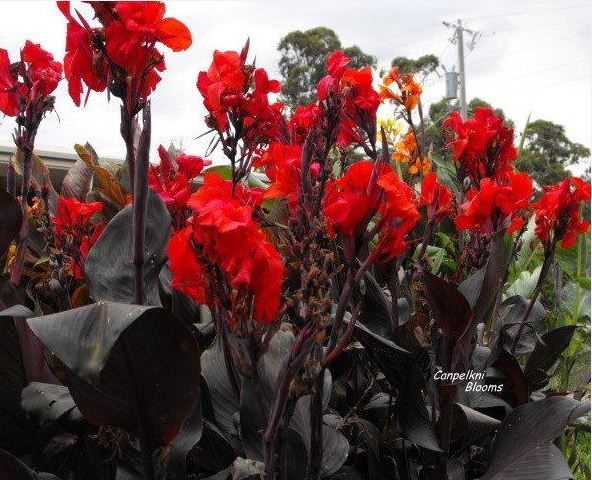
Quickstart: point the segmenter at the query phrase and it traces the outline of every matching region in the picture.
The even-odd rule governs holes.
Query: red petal
[[[192,43],[192,37],[188,28],[180,21],[174,18],[165,18],[160,23],[158,31],[159,40],[174,51],[179,51],[186,50]]]

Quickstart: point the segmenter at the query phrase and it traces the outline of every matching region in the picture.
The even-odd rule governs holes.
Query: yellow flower
[[[395,140],[400,134],[402,130],[402,123],[394,118],[390,117],[388,118],[378,119],[378,123],[377,128],[378,132],[378,139],[380,136],[381,128],[384,129],[387,139],[390,144],[394,145]]]

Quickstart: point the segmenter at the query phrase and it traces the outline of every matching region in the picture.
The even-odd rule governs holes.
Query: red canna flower
[[[321,117],[322,113],[322,109],[316,104],[309,104],[311,105],[297,106],[290,120],[290,127],[292,143],[299,144],[303,144],[309,133]]]
[[[523,220],[519,215],[520,211],[527,207],[533,195],[533,187],[531,178],[525,173],[510,172],[506,173],[506,180],[502,183],[489,178],[482,179],[478,189],[473,189],[466,194],[470,201],[460,206],[462,213],[455,218],[456,226],[460,229],[473,231],[483,234],[491,234],[502,228],[506,228],[510,234],[516,231],[523,225]]]
[[[188,200],[192,193],[192,180],[198,176],[204,167],[211,164],[210,160],[205,160],[198,156],[186,155],[182,153],[177,154],[175,158],[171,158],[165,148],[161,145],[158,149],[160,160],[159,165],[150,165],[148,173],[149,185],[160,197],[173,217],[185,210]]]
[[[221,52],[215,50],[212,63],[209,69],[198,74],[197,87],[204,99],[204,105],[210,114],[208,121],[209,125],[219,131],[226,131],[230,125],[229,118],[230,113],[242,120],[246,126],[252,132],[246,132],[253,136],[269,136],[275,133],[275,125],[281,104],[269,104],[268,94],[280,92],[280,83],[276,80],[269,80],[267,73],[264,69],[255,69],[251,66],[245,64],[247,54],[231,51]],[[272,131],[261,132],[260,128],[267,128]]]
[[[74,277],[79,280],[84,279],[84,262],[90,249],[98,239],[103,229],[103,224],[92,224],[92,217],[101,212],[104,205],[100,202],[85,203],[73,198],[60,197],[56,209],[56,214],[53,220],[53,225],[55,234],[56,246],[63,249],[65,254],[70,258],[70,266]]]
[[[20,113],[24,113],[27,109],[37,111],[41,118],[44,112],[52,108],[54,104],[48,105],[46,101],[56,88],[62,77],[62,65],[54,60],[53,56],[39,45],[27,40],[21,52],[21,57],[19,62],[11,64],[7,51],[0,48],[0,111],[9,116],[16,116]]]
[[[474,185],[478,185],[481,179],[490,177],[501,178],[512,169],[512,163],[517,157],[517,151],[513,144],[513,129],[505,124],[501,117],[496,116],[490,108],[477,108],[474,117],[464,121],[458,112],[452,112],[444,123],[445,127],[449,127],[452,133],[452,138],[447,145],[452,151],[453,159],[458,163],[460,175],[469,177]]]
[[[368,224],[371,220],[375,221],[375,229],[379,237],[373,255],[380,257],[382,261],[388,261],[404,252],[407,247],[406,236],[415,226],[420,217],[411,188],[399,178],[390,165],[383,163],[377,164],[370,161],[361,161],[353,164],[342,178],[328,182],[323,211],[331,234],[339,234],[346,237],[356,237],[365,232]]]
[[[392,170],[378,178],[378,186],[385,192],[385,198],[381,210],[381,216],[383,220],[383,236],[379,241],[376,249],[383,262],[389,261],[405,252],[408,247],[406,237],[415,227],[421,216],[418,212],[413,190]]]
[[[589,202],[591,197],[590,184],[577,177],[571,177],[555,185],[545,187],[545,191],[538,202],[532,205],[535,214],[536,224],[536,234],[546,247],[550,246],[553,242],[561,242],[561,247],[570,248],[576,243],[578,233],[586,233],[590,226],[589,222],[581,218],[581,207],[584,202]]]
[[[94,2],[89,2],[101,26],[97,28],[91,26],[79,13],[80,23],[70,13],[70,2],[57,2],[60,10],[68,21],[66,41],[66,54],[64,58],[65,73],[69,86],[69,92],[75,104],[79,107],[84,83],[89,90],[102,91],[109,85],[111,93],[134,104],[134,110],[147,99],[160,80],[159,72],[165,71],[164,56],[157,50],[156,44],[160,42],[175,52],[188,49],[192,42],[191,34],[185,25],[175,18],[164,18],[166,9],[163,2],[146,1],[136,2]]]
[[[343,51],[337,50],[330,55],[327,61],[328,75],[321,79],[317,88],[317,95],[320,101],[327,101],[331,95],[341,99],[343,103],[341,118],[341,125],[338,140],[339,146],[347,146],[353,143],[359,143],[363,141],[365,132],[374,132],[376,128],[376,112],[381,101],[379,95],[372,86],[372,71],[369,67],[357,69],[347,67],[350,61]]]
[[[209,295],[209,279],[205,263],[200,260],[193,246],[193,226],[189,225],[174,234],[169,242],[168,249],[169,264],[172,272],[172,287],[188,295],[193,298],[200,304],[206,305],[211,304],[212,299]]]
[[[323,210],[331,234],[338,234],[348,237],[356,236],[360,229],[365,227],[367,223],[376,212],[378,208],[380,192],[375,183],[371,186],[371,177],[387,171],[390,167],[385,164],[377,164],[369,160],[357,162],[350,166],[344,175],[340,179],[328,181]]]
[[[420,205],[425,206],[427,210],[427,214],[428,220],[438,222],[453,212],[453,194],[449,188],[439,183],[436,172],[431,172],[424,177],[421,186]]]
[[[273,141],[260,157],[255,160],[254,167],[265,167],[265,173],[272,183],[265,192],[264,197],[267,199],[273,199],[282,198],[286,199],[289,207],[293,213],[296,209],[301,178],[302,162],[302,149],[301,145],[291,145]]]
[[[169,246],[169,258],[173,279],[173,286],[193,297],[199,302],[213,306],[219,297],[214,290],[217,286],[212,283],[211,266],[219,269],[223,279],[223,288],[231,290],[232,318],[243,318],[251,312],[255,321],[262,323],[271,323],[276,319],[281,303],[281,289],[284,272],[284,265],[279,253],[268,240],[265,233],[253,218],[254,210],[263,201],[263,192],[258,189],[251,189],[241,184],[235,185],[213,173],[205,175],[203,187],[189,198],[188,204],[194,213],[189,226],[174,235]],[[207,268],[209,273],[204,275]]]

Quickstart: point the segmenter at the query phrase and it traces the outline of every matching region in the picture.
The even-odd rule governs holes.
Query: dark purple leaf
[[[64,197],[70,197],[75,198],[80,201],[85,201],[87,193],[89,192],[94,172],[93,166],[82,159],[78,159],[70,168],[64,178],[60,191],[60,195]],[[95,156],[91,156],[91,160],[95,165],[97,161]],[[87,143],[87,150],[89,145]]]
[[[409,352],[399,347],[392,342],[372,332],[362,325],[357,324],[353,335],[364,347],[366,352],[381,370],[392,387],[398,390],[395,408],[405,438],[416,444],[434,451],[442,451],[438,441],[424,401],[422,391],[423,385],[422,374]]]
[[[422,273],[422,279],[426,288],[428,301],[436,322],[443,331],[443,342],[442,349],[443,363],[448,371],[454,371],[456,365],[452,363],[456,357],[463,365],[466,360],[463,356],[468,346],[458,343],[459,339],[471,324],[473,313],[465,296],[452,284],[426,271]],[[473,344],[475,338],[467,335],[464,340]]]
[[[35,425],[44,428],[58,423],[61,425],[70,425],[76,422],[81,422],[83,419],[82,415],[76,406],[67,387],[59,385],[34,382],[26,386],[21,393],[21,403],[28,416]]]
[[[1,314],[0,319],[0,448],[8,450],[16,454],[24,453],[30,449],[33,435],[32,429],[21,407],[20,400],[21,391],[27,384],[25,370],[22,360],[18,335],[13,317],[5,317]]]
[[[499,428],[491,454],[489,467],[482,480],[519,478],[523,480],[557,479],[570,478],[562,476],[540,476],[541,470],[537,467],[543,456],[540,449],[548,446],[551,441],[563,434],[567,425],[590,411],[590,404],[580,402],[568,397],[553,397],[519,406],[505,418]],[[546,466],[549,472],[562,471],[557,465],[557,455],[550,453]],[[517,478],[518,472],[522,472]]]
[[[502,349],[498,352],[498,356],[492,366],[504,374],[505,378],[503,382],[503,389],[500,396],[509,403],[514,406],[518,406],[527,403],[529,398],[529,388],[528,383],[521,366],[516,358],[512,354]]]
[[[538,390],[546,386],[549,381],[548,371],[560,357],[562,352],[568,347],[570,343],[576,328],[575,324],[557,328],[548,332],[541,337],[528,359],[524,372],[528,382],[532,391]]]
[[[85,273],[90,288],[91,296],[97,301],[108,301],[124,303],[135,303],[132,228],[132,206],[128,205],[115,216],[107,225],[99,239],[90,250],[85,263]],[[145,230],[145,250],[144,281],[147,303],[151,305],[160,305],[158,280],[160,271],[166,259],[166,248],[170,235],[170,216],[162,200],[150,188],[149,193]]]
[[[515,295],[504,300],[500,307],[500,326],[501,344],[505,349],[509,351],[519,330],[521,322],[528,307],[529,300],[519,295]],[[546,328],[545,323],[546,310],[537,299],[526,321],[527,325],[522,331],[521,336],[515,350],[515,355],[521,355],[531,353],[539,340],[538,335],[542,334]]]
[[[0,478],[8,480],[59,480],[57,477],[48,473],[36,473],[16,457],[5,451],[0,449]]]
[[[76,404],[89,422],[98,425],[114,425],[138,434],[141,427],[151,439],[153,446],[165,445],[171,442],[199,398],[199,350],[190,330],[161,308],[101,302],[80,308],[46,316],[28,319],[29,326],[45,345],[66,366],[68,373],[68,386]],[[183,372],[179,376],[170,372]]]
[[[500,424],[500,421],[459,403],[454,403],[452,410],[450,441],[453,451],[460,451],[469,446],[487,439],[491,438],[492,434]]]

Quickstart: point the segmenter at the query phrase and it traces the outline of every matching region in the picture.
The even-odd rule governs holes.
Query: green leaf
[[[526,271],[522,271],[511,285],[507,288],[506,293],[507,297],[518,295],[529,298],[532,294],[540,276],[542,265],[538,265],[532,272]]]

